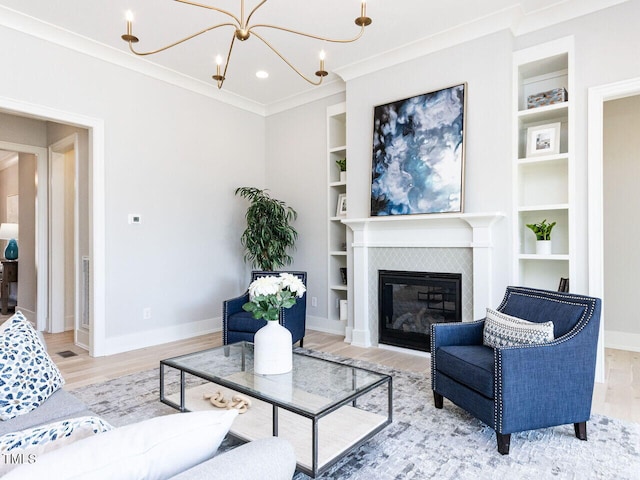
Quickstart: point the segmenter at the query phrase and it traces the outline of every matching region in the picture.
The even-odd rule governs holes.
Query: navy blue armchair
[[[252,314],[243,310],[242,306],[249,301],[248,289],[242,296],[223,301],[223,344],[226,345],[242,341],[253,342],[255,333],[266,324],[265,320],[253,318]],[[303,297],[298,298],[295,305],[288,309],[282,309],[279,322],[291,332],[293,344],[299,341],[302,348],[306,325],[306,292]],[[281,273],[289,273],[298,277],[306,287],[307,276],[306,272],[293,271],[287,272],[261,271],[252,271],[251,282],[260,277],[267,276],[277,276]]]
[[[436,408],[442,408],[444,396],[495,430],[499,452],[504,455],[509,453],[511,433],[573,423],[576,438],[587,440],[586,423],[590,419],[601,305],[600,299],[580,295],[519,287],[508,287],[498,311],[511,316],[538,323],[552,321],[555,340],[542,344],[491,348],[483,345],[484,320],[463,323],[433,324],[431,331],[431,350],[432,386]]]

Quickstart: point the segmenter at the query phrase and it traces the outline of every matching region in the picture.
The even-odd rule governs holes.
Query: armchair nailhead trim
[[[496,432],[502,433],[503,404],[502,363],[502,352],[507,349],[526,348],[546,348],[561,344],[571,339],[584,329],[591,319],[595,311],[597,300],[591,297],[579,296],[575,294],[568,294],[561,292],[546,292],[542,295],[538,290],[519,287],[508,287],[502,302],[497,310],[502,312],[512,295],[520,295],[532,298],[543,299],[565,304],[584,307],[583,313],[573,329],[566,334],[551,342],[545,344],[531,345],[522,345],[506,347],[499,347],[494,350],[494,366],[495,370],[494,377],[494,428]]]

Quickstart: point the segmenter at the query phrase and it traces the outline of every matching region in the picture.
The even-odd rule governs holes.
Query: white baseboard
[[[155,330],[139,332],[120,336],[107,338],[105,344],[105,355],[110,355],[167,343],[183,340],[202,335],[210,334],[221,330],[222,320],[220,316],[216,318],[200,320],[185,324],[161,328]]]
[[[306,328],[312,330],[317,331],[344,336],[345,335],[346,321],[333,321],[326,318],[311,316],[307,316],[306,321]]]
[[[604,334],[605,348],[624,350],[638,352],[640,352],[640,334],[616,331],[605,330]]]

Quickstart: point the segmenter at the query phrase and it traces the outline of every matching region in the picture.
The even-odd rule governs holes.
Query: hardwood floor
[[[73,345],[73,332],[67,332],[60,334],[45,334],[49,352],[61,371],[66,381],[66,388],[72,390],[81,386],[101,382],[132,373],[157,367],[161,359],[167,358],[221,345],[221,333],[208,335],[105,357],[91,358],[87,352]],[[640,423],[640,353],[606,349],[606,381],[602,384],[596,384],[592,412],[612,417]],[[384,349],[355,347],[343,342],[343,337],[309,330],[305,338],[305,347],[347,357],[384,365],[407,371],[428,372],[430,365],[428,358]],[[73,351],[78,355],[63,359],[57,352]],[[424,401],[432,401],[432,396],[427,394]]]

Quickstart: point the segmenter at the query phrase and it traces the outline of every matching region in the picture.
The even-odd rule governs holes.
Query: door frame
[[[105,193],[105,165],[104,152],[105,134],[104,119],[96,118],[4,97],[0,97],[0,111],[9,114],[34,118],[40,120],[56,122],[87,129],[89,145],[89,178],[90,200],[89,219],[91,268],[90,273],[90,336],[89,355],[94,356],[104,356],[106,351],[106,271],[105,228],[106,224]],[[40,282],[40,273],[45,264],[43,259],[38,266],[38,282]],[[39,186],[46,183],[46,178],[41,180],[39,168],[38,178]],[[41,232],[41,214],[38,218],[38,231]],[[45,152],[43,161],[49,162]],[[38,283],[38,296],[42,290]],[[42,210],[39,204],[38,213]],[[40,315],[41,308],[37,308]]]
[[[603,183],[604,141],[604,102],[640,94],[640,77],[589,88],[588,95],[588,220],[589,295],[603,299],[603,305],[600,326],[598,349],[598,358],[596,372],[596,381],[604,383],[605,377],[604,352],[604,326],[606,319],[604,304],[604,211],[604,187]]]
[[[54,241],[53,237],[52,220],[55,213],[53,201],[54,185],[55,178],[53,170],[54,154],[64,155],[70,151],[74,150],[74,167],[73,186],[64,185],[64,189],[73,188],[73,233],[74,249],[73,253],[74,287],[74,343],[78,344],[77,331],[80,312],[80,277],[79,218],[78,189],[79,175],[78,134],[74,133],[56,142],[48,147],[48,176],[49,198],[48,221],[48,246],[47,251],[49,255],[48,262],[49,267],[54,260],[52,248]],[[48,316],[49,320],[48,331],[65,331],[65,320],[63,315],[62,325],[54,325],[50,299],[55,292],[59,292],[58,288],[53,280],[53,270],[49,268],[47,295]],[[88,350],[88,345],[83,343],[79,345]],[[66,295],[66,288],[62,287],[62,293]]]

